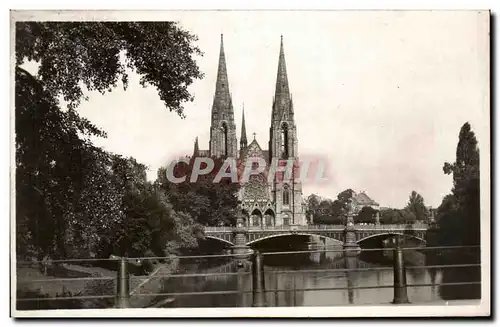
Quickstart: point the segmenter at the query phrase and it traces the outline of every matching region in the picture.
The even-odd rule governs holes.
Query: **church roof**
[[[248,146],[243,149],[242,154],[240,159],[244,160],[250,157],[259,157],[263,158],[266,162],[266,164],[269,164],[269,151],[267,150],[262,150],[261,146],[258,143],[256,139],[254,139]]]

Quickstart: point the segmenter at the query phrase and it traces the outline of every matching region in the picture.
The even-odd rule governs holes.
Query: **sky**
[[[175,157],[192,154],[194,141],[198,135],[201,149],[208,149],[211,107],[215,88],[221,33],[223,33],[229,85],[232,96],[239,143],[242,109],[244,103],[247,136],[250,141],[254,132],[261,147],[267,148],[272,102],[276,80],[280,40],[283,35],[288,77],[293,98],[300,156],[327,158],[329,182],[303,184],[303,196],[313,193],[334,199],[343,190],[351,188],[357,192],[364,191],[382,206],[404,208],[412,189],[424,196],[425,204],[437,207],[452,187],[452,177],[443,173],[443,163],[454,161],[459,130],[466,121],[470,122],[483,153],[489,153],[489,18],[487,12],[463,11],[448,12],[440,11],[319,11],[315,12],[279,11],[179,11],[156,13],[151,19],[173,20],[200,38],[197,43],[204,55],[195,59],[205,77],[193,83],[189,90],[196,100],[185,104],[185,120],[167,110],[153,87],[139,86],[139,76],[132,71],[128,91],[119,87],[107,94],[89,93],[89,100],[80,106],[80,113],[108,133],[108,138],[95,140],[96,144],[112,152],[134,157],[149,167],[149,178],[155,178],[157,169]]]

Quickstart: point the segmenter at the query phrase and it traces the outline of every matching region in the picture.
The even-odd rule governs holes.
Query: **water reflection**
[[[393,272],[391,262],[380,253],[370,251],[368,255],[352,256],[345,256],[340,252],[264,256],[264,264],[266,293],[265,298],[266,306],[337,306],[353,304],[389,304],[393,299]],[[253,302],[251,270],[249,264],[238,268],[236,262],[229,261],[211,266],[206,260],[183,265],[183,272],[199,273],[206,272],[216,274],[208,277],[190,277],[170,279],[164,282],[164,292],[236,291],[233,294],[181,295],[169,306],[180,307],[251,307]],[[444,289],[435,286],[453,274],[446,272],[443,276],[443,270],[407,267],[407,285],[428,284],[423,287],[408,287],[408,297],[412,303],[425,303],[447,298]],[[230,271],[246,274],[224,276],[220,273]],[[377,268],[374,270],[351,271],[359,268]],[[385,288],[369,288],[374,286],[390,286]],[[325,269],[342,269],[338,271],[325,271]],[[326,290],[326,288],[345,288],[337,290]],[[308,270],[302,273],[298,270]]]

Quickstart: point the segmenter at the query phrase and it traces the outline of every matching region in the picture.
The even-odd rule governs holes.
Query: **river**
[[[264,262],[266,297],[266,306],[340,306],[353,304],[358,305],[382,305],[391,303],[393,299],[393,274],[391,262],[379,252],[364,252],[360,255],[347,257],[337,252],[321,253],[295,254],[285,255],[265,255]],[[236,261],[220,260],[184,260],[178,273],[212,273],[207,277],[175,277],[164,281],[163,292],[176,293],[184,293],[184,295],[176,295],[174,301],[167,307],[252,307],[252,278],[249,265],[238,268]],[[410,303],[423,304],[447,298],[437,285],[443,280],[443,270],[418,268],[409,265],[407,269],[407,285],[424,284],[428,286],[406,288]],[[211,294],[199,295],[185,294],[191,292],[220,292],[222,291],[237,291],[237,294]],[[324,271],[330,269],[345,269],[374,268],[374,270],[354,271]],[[224,272],[239,272],[243,274],[237,275],[223,275]],[[347,288],[336,290],[324,290],[328,288]],[[462,291],[456,298],[463,297]],[[375,286],[381,288],[361,288]]]

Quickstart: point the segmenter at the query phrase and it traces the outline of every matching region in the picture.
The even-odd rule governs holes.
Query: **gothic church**
[[[273,101],[268,149],[263,149],[254,138],[249,144],[247,140],[244,111],[242,115],[241,135],[238,149],[235,120],[226,66],[226,61],[223,44],[223,36],[221,35],[220,51],[215,92],[212,108],[210,133],[209,150],[200,150],[197,138],[194,147],[194,156],[202,156],[222,158],[235,158],[242,162],[251,157],[257,157],[265,159],[267,170],[273,160],[283,159],[298,161],[298,143],[296,126],[294,120],[294,112],[293,103],[289,88],[282,36],[280,47],[275,94]],[[306,225],[305,208],[302,197],[302,186],[300,181],[292,179],[284,184],[275,177],[269,182],[265,173],[258,175],[251,175],[249,181],[241,185],[239,197],[243,211],[246,216],[245,225],[262,227],[273,226]]]

